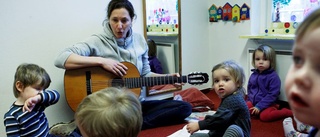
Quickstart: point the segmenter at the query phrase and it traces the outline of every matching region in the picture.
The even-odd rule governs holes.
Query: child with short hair
[[[253,52],[252,59],[252,65],[254,68],[248,82],[248,86],[247,105],[249,109],[251,115],[260,117],[260,121],[272,121],[281,119],[293,116],[291,110],[286,108],[283,108],[279,110],[279,106],[276,101],[280,93],[281,86],[281,82],[280,78],[275,70],[276,68],[276,54],[273,48],[267,45],[261,45]]]
[[[250,115],[244,99],[244,90],[243,86],[245,79],[244,71],[242,67],[233,61],[225,61],[213,67],[212,71],[213,83],[213,88],[217,95],[222,99],[219,107],[214,115],[206,115],[205,119],[197,122],[190,123],[187,125],[187,129],[191,136],[189,137],[210,137],[225,136],[229,137],[232,136],[245,137],[249,137],[251,128]],[[209,130],[209,133],[193,133],[199,130],[203,130],[205,129]]]
[[[124,88],[120,89],[112,87],[110,87],[93,93],[84,98],[78,107],[75,113],[75,120],[78,127],[80,131],[82,136],[95,137],[137,137],[141,129],[143,120],[141,106],[140,102],[134,93]]]
[[[295,33],[295,38],[293,48],[293,63],[288,71],[285,83],[285,87],[286,95],[289,104],[294,114],[294,117],[303,123],[313,126],[313,127],[309,133],[309,137],[320,136],[319,127],[320,129],[320,110],[319,112],[320,104],[319,102],[320,98],[320,71],[319,67],[320,61],[320,38],[319,40],[320,33],[320,9],[317,9],[307,16],[297,29]]]
[[[60,96],[58,92],[54,90],[47,90],[50,84],[51,80],[47,72],[41,67],[35,64],[29,64],[25,63],[18,66],[14,77],[13,90],[14,95],[17,99],[12,105],[8,111],[4,116],[4,124],[6,131],[7,136],[54,136],[49,134],[49,126],[48,121],[44,112],[47,107],[54,104],[58,102]]]
[[[147,39],[148,49],[149,47],[148,53],[149,57],[148,59],[151,71],[156,73],[163,74],[163,71],[161,63],[157,57],[157,46],[155,42],[151,39]]]

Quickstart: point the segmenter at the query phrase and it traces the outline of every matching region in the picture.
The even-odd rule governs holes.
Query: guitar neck
[[[143,77],[133,78],[113,79],[111,83],[113,87],[119,87],[136,88],[140,88],[144,86],[151,87],[149,86],[162,85],[178,83],[187,83],[187,76],[176,77],[174,76],[166,76],[164,77]]]

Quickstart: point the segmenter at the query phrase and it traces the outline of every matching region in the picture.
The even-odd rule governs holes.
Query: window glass
[[[146,0],[146,9],[147,25],[160,24],[177,24],[178,22],[178,1],[176,0]]]
[[[319,7],[319,4],[320,0],[273,0],[272,5],[273,5],[272,16],[272,21],[275,22],[301,22],[310,12]]]

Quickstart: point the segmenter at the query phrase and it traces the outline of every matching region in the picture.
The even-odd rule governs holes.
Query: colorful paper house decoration
[[[218,15],[217,12],[217,8],[213,3],[212,5],[209,9],[208,12],[209,10],[209,21],[212,22],[217,22],[218,21],[217,16]]]
[[[250,7],[245,3],[241,6],[240,10],[241,20],[249,20],[250,18]]]
[[[226,3],[223,7],[223,16],[222,17],[224,21],[231,21],[232,19],[232,6],[228,3]]]
[[[222,7],[220,5],[219,8],[217,10],[217,20],[221,20],[222,19],[223,11]]]
[[[240,22],[240,6],[236,4],[235,4],[232,9],[232,21],[235,22]]]

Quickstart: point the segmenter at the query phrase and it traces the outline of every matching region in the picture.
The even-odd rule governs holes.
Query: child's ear
[[[22,92],[24,87],[23,83],[19,81],[18,80],[15,84],[16,88],[19,92]]]
[[[236,85],[239,89],[241,87],[239,83],[236,84]]]

